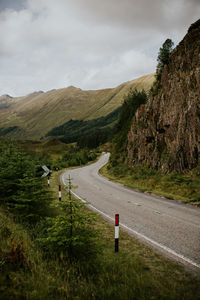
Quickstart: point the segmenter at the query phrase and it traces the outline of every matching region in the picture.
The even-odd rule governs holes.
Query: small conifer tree
[[[151,93],[153,96],[157,95],[161,87],[161,75],[165,65],[167,65],[169,62],[170,57],[171,53],[173,50],[173,46],[174,44],[172,40],[170,39],[166,39],[162,46],[159,50],[157,61],[158,62],[156,70],[155,80],[151,88]]]
[[[39,162],[36,156],[24,152],[12,145],[12,143],[7,142],[0,145],[0,205],[7,209],[14,214],[16,219],[19,221],[33,225],[43,218],[46,217],[49,205],[50,196],[48,192],[43,178],[37,176],[37,166]]]
[[[159,50],[157,61],[158,61],[156,72],[157,76],[157,79],[160,79],[162,71],[163,71],[164,65],[168,64],[171,53],[172,52],[174,43],[173,42],[171,39],[166,39],[162,46]]]

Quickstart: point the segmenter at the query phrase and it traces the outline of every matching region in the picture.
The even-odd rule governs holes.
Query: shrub
[[[6,143],[5,145],[1,145],[0,152],[0,184],[1,204],[14,214],[17,220],[20,221],[31,224],[35,223],[47,215],[50,197],[48,192],[44,184],[44,180],[40,177],[37,177],[37,167],[39,163],[37,157],[21,151],[17,149],[10,143]]]
[[[98,234],[93,226],[95,218],[93,213],[85,210],[84,208],[84,204],[77,200],[71,198],[71,197],[68,193],[68,198],[66,202],[60,202],[58,205],[62,212],[62,214],[57,216],[53,218],[47,218],[47,228],[45,232],[44,231],[44,236],[38,239],[38,242],[43,249],[50,255],[52,255],[52,253],[56,253],[60,259],[64,259],[68,258],[77,260],[81,260],[83,262],[96,256],[97,252],[97,238]]]

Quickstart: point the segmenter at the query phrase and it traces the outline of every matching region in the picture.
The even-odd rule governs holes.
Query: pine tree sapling
[[[94,226],[95,214],[85,209],[85,204],[76,199],[73,198],[70,191],[71,187],[71,180],[69,180],[68,190],[66,191],[67,195],[67,201],[57,202],[57,208],[58,206],[62,213],[53,218],[47,218],[48,226],[46,232],[43,237],[39,238],[38,242],[48,254],[55,253],[61,258],[68,259],[81,259],[82,262],[95,257],[98,251],[97,242],[97,238],[98,234],[93,225]]]

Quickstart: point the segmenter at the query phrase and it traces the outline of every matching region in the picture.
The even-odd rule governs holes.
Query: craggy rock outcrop
[[[200,20],[190,27],[187,34],[177,47],[173,51],[170,58],[169,64],[164,67],[161,79],[161,88],[156,96],[150,96],[147,104],[140,107],[136,114],[128,136],[127,160],[129,165],[144,165],[168,172],[175,170],[179,172],[183,172],[187,169],[191,169],[197,166],[199,162],[200,152]]]
[[[5,109],[9,107],[13,102],[13,98],[11,96],[7,95],[3,95],[1,96],[0,97],[0,109]]]

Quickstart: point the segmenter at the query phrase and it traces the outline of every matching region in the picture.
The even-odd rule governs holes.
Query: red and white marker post
[[[119,214],[115,214],[115,252],[118,252],[119,250]]]
[[[61,185],[59,185],[59,201],[61,201]]]

